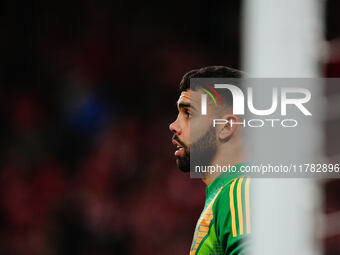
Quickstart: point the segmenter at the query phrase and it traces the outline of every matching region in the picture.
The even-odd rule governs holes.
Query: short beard
[[[190,149],[181,142],[184,150],[184,157],[177,157],[177,164],[179,169],[184,172],[190,172],[190,162],[194,165],[209,165],[215,155],[217,150],[216,139],[216,131],[212,126],[199,140],[191,145]],[[193,158],[190,159],[190,153]]]

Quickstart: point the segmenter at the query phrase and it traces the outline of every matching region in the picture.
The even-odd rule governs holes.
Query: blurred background
[[[188,254],[196,222],[203,207],[205,187],[200,180],[190,178],[176,168],[168,126],[177,114],[178,83],[186,71],[208,65],[223,65],[240,68],[241,15],[242,1],[217,1],[201,4],[196,1],[146,2],[130,2],[101,0],[95,1],[60,1],[56,2],[36,1],[23,2],[5,1],[0,2],[0,46],[1,62],[0,71],[0,137],[0,254],[32,254],[43,255],[66,254],[96,255],[117,254]],[[328,223],[322,237],[324,254],[340,254],[340,184],[338,180],[323,181],[323,212]],[[325,15],[325,57],[321,64],[325,77],[340,77],[340,1],[327,0]],[[339,158],[339,139],[340,118],[332,118],[325,122],[325,152],[330,157]],[[340,94],[340,88],[326,88],[329,95]]]

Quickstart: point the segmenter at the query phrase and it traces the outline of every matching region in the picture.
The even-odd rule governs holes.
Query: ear
[[[223,140],[229,140],[238,128],[238,125],[234,124],[233,125],[229,124],[232,123],[239,122],[239,118],[235,115],[230,115],[232,114],[223,116],[223,119],[227,120],[227,123],[223,125],[223,126],[218,132],[218,139]]]

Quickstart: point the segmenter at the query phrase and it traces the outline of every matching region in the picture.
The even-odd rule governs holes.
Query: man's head
[[[170,124],[169,128],[173,133],[173,137],[172,142],[177,148],[175,155],[177,159],[177,164],[180,169],[185,172],[190,171],[190,151],[197,158],[203,158],[211,161],[215,155],[218,148],[219,144],[227,142],[232,136],[236,128],[228,125],[221,127],[213,128],[211,124],[213,118],[217,116],[220,118],[238,120],[236,116],[232,114],[232,95],[229,93],[220,93],[221,98],[224,103],[224,107],[220,108],[215,107],[211,102],[206,115],[201,115],[201,97],[202,91],[194,87],[190,88],[190,78],[240,78],[244,75],[241,71],[222,66],[210,66],[199,69],[192,70],[184,75],[180,83],[179,89],[180,95],[177,102],[178,114],[177,118],[174,122]]]

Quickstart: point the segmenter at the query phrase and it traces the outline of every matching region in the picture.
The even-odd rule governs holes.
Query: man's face
[[[182,92],[177,102],[178,114],[177,118],[174,122],[170,124],[169,128],[174,134],[172,138],[172,142],[176,148],[174,155],[176,156],[176,161],[178,166],[182,171],[186,172],[190,171],[190,151],[195,153],[195,155],[205,154],[206,155],[216,152],[216,136],[215,129],[212,128],[211,123],[212,118],[209,113],[206,115],[201,115],[201,93],[197,91],[192,91],[188,90]]]

